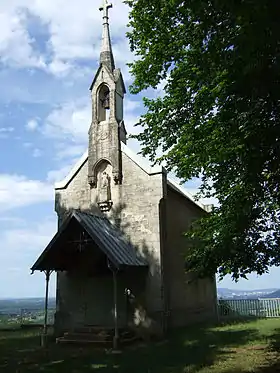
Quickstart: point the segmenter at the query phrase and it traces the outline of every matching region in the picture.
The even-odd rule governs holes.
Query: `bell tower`
[[[123,120],[123,101],[126,91],[122,75],[120,69],[116,69],[112,49],[109,26],[109,19],[108,12],[112,5],[107,0],[103,0],[103,4],[100,10],[103,14],[103,23],[102,42],[99,67],[90,88],[92,103],[92,120],[89,132],[88,174],[88,180],[91,188],[97,188],[101,175],[107,172],[103,170],[109,169],[112,176],[111,184],[122,184],[122,178],[121,142],[126,143],[126,132]]]

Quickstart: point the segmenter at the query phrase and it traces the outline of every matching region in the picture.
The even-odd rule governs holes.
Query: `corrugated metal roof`
[[[100,249],[107,257],[112,264],[118,268],[128,266],[147,266],[147,263],[144,258],[140,257],[137,253],[135,247],[128,242],[120,230],[109,221],[106,217],[102,217],[95,215],[78,211],[74,211],[66,220],[63,224],[61,228],[52,239],[47,247],[38,259],[31,269],[32,271],[39,270],[43,270],[45,258],[51,254],[52,248],[65,230],[72,219],[75,219],[88,234]]]
[[[86,213],[76,211],[72,214],[79,222],[99,247],[107,256],[112,262],[118,266],[146,266],[147,264],[145,260],[137,255],[135,248],[126,240],[121,231],[106,218]]]

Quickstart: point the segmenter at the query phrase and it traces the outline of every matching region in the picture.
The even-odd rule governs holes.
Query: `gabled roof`
[[[74,211],[65,221],[31,269],[33,271],[39,270],[41,271],[49,269],[50,270],[59,270],[56,266],[55,257],[54,253],[58,251],[61,247],[59,240],[62,235],[67,229],[70,223],[73,219],[84,229],[101,251],[105,254],[108,259],[116,268],[120,269],[126,267],[147,267],[147,263],[144,258],[137,255],[136,249],[127,241],[121,231],[109,221],[106,217],[102,217],[84,212]]]
[[[105,64],[100,64],[100,65],[96,73],[92,82],[89,90],[92,91],[92,89],[96,81],[101,69],[103,68],[107,70],[108,74],[111,75],[112,81],[116,81],[114,80],[114,76],[113,74]]]
[[[147,160],[140,156],[130,149],[127,145],[122,142],[121,145],[121,151],[143,170],[145,172],[149,175],[153,175],[158,174],[167,173],[166,169],[162,166],[150,166]],[[209,213],[211,205],[204,205],[195,199],[193,195],[190,193],[183,187],[171,178],[167,176],[167,182],[169,187],[180,194],[184,197],[193,202],[196,206],[205,211]],[[67,186],[77,173],[87,160],[88,158],[88,151],[86,151],[67,176],[62,181],[55,184],[55,189],[63,189],[67,187]]]
[[[124,94],[125,92],[126,94],[126,90],[122,74],[120,69],[118,68],[113,71],[113,74],[106,65],[103,65],[101,64],[98,69],[93,80],[89,89],[91,92],[93,88],[93,87],[102,68],[105,68],[109,74],[110,75],[111,75],[113,81],[116,83],[117,83],[120,79]]]
[[[62,189],[66,188],[71,181],[76,175],[86,162],[87,162],[88,158],[88,151],[86,151],[75,164],[68,174],[62,181],[58,182],[56,182],[54,186],[56,190],[57,189]]]
[[[114,75],[116,83],[117,83],[119,79],[121,82],[122,87],[124,95],[126,93],[126,89],[124,81],[123,76],[120,69],[118,68],[114,70]]]
[[[121,146],[122,152],[124,153],[142,169],[148,174],[153,175],[161,173],[167,173],[166,169],[162,166],[150,166],[148,162],[142,157],[135,153],[126,145],[122,143]],[[171,178],[167,176],[167,182],[168,186],[183,196],[190,200],[200,208],[204,210],[209,212],[209,207],[204,205],[195,199],[192,194],[188,192],[188,191],[175,181]]]

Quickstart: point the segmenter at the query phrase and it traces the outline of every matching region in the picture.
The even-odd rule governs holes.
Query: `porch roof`
[[[54,236],[48,245],[31,268],[32,272],[36,271],[55,270],[68,270],[67,264],[63,257],[66,253],[69,245],[65,241],[65,232],[69,231],[69,225],[75,220],[81,228],[85,231],[93,242],[106,256],[113,266],[119,269],[126,267],[147,267],[148,265],[145,259],[137,255],[136,249],[127,241],[121,231],[109,221],[106,217],[102,217],[84,212],[74,211],[65,221]],[[67,248],[62,252],[62,247]],[[70,250],[68,255],[71,255]]]

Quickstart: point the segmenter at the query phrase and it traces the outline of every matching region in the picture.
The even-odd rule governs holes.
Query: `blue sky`
[[[54,182],[62,179],[87,147],[87,132],[89,127],[91,106],[89,88],[97,67],[100,47],[102,17],[98,10],[99,4],[91,0],[14,0],[0,2],[0,80],[1,84],[0,97],[0,147],[1,151],[0,174],[0,298],[13,297],[44,296],[44,277],[41,273],[30,276],[29,269],[56,231],[57,224],[54,209]],[[127,87],[132,81],[125,64],[133,59],[125,35],[128,18],[128,8],[119,0],[115,0],[110,19],[114,53],[117,66],[121,67]],[[233,285],[230,279],[224,280],[220,286],[245,289],[272,287],[277,287],[279,270],[274,269],[269,276],[258,278],[253,277],[247,282],[243,281]],[[132,96],[128,94],[125,101],[125,121],[128,132],[135,132],[133,125],[143,110],[140,96]],[[187,185],[192,192],[197,188],[197,181],[193,181]],[[51,294],[55,294],[55,283],[53,275],[51,286]],[[129,145],[135,150],[139,150],[138,144],[134,142]],[[160,90],[152,94],[162,94]]]

